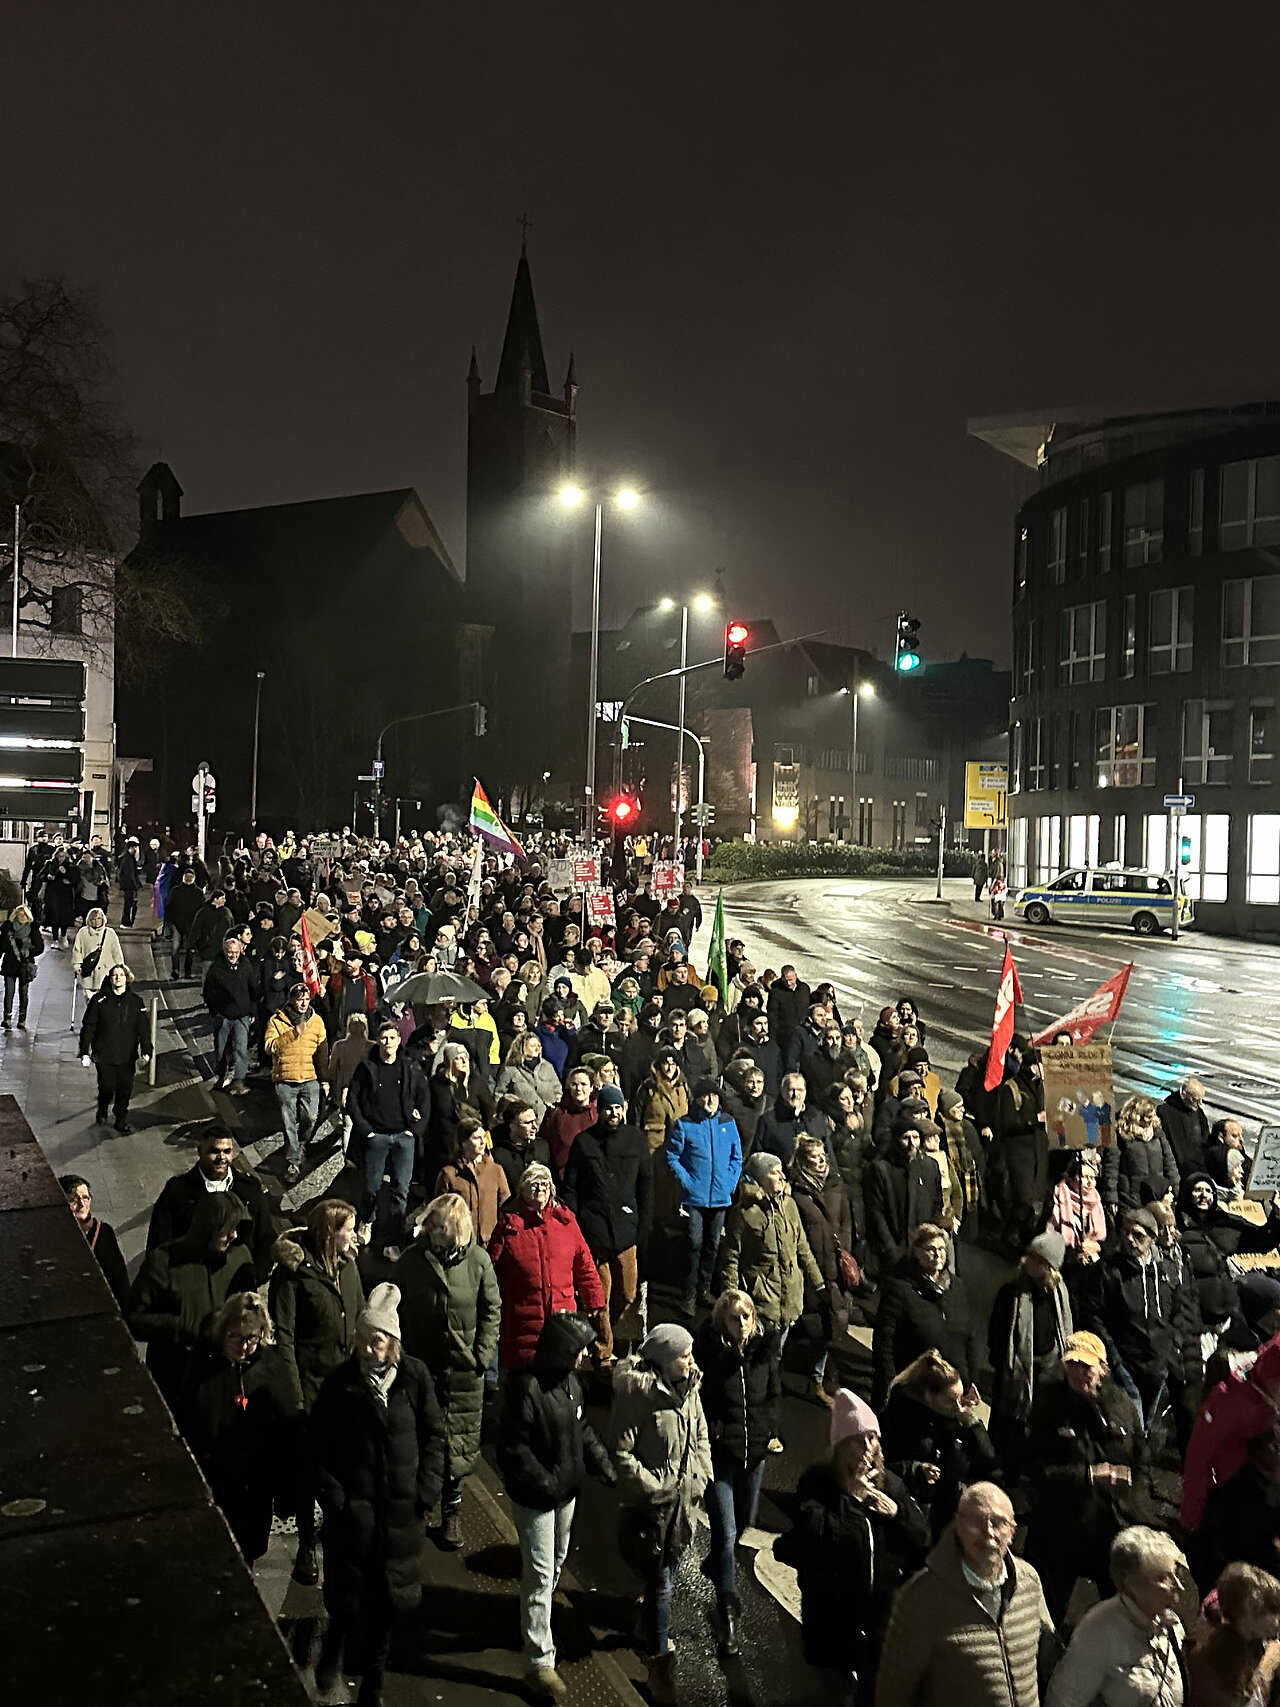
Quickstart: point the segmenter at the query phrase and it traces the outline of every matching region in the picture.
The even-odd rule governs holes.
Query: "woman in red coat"
[[[573,1212],[557,1201],[549,1168],[532,1162],[520,1177],[515,1198],[502,1212],[489,1246],[503,1301],[499,1361],[506,1369],[526,1369],[533,1363],[544,1321],[556,1312],[601,1313],[606,1305],[597,1269]]]

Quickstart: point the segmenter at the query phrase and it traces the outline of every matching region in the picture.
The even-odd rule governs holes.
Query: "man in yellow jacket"
[[[284,1008],[272,1015],[266,1028],[265,1048],[272,1060],[273,1082],[282,1113],[285,1141],[286,1184],[292,1186],[300,1179],[303,1148],[318,1120],[321,1100],[321,1085],[328,1068],[327,1034],[323,1021],[312,1011],[310,990],[301,982],[292,989]]]

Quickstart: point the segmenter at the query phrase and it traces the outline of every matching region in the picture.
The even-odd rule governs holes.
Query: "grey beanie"
[[[384,1282],[373,1287],[364,1308],[358,1317],[357,1332],[381,1332],[399,1340],[401,1335],[398,1307],[401,1296],[400,1289],[392,1283]]]
[[[762,1184],[776,1170],[782,1170],[783,1164],[779,1156],[767,1151],[756,1151],[748,1159],[745,1165],[745,1172],[756,1184]]]
[[[1027,1254],[1039,1257],[1055,1269],[1060,1269],[1065,1258],[1067,1246],[1062,1235],[1054,1230],[1048,1229],[1031,1240],[1027,1247]]]
[[[689,1330],[676,1323],[663,1323],[652,1329],[640,1347],[640,1355],[646,1361],[662,1369],[691,1350],[693,1345],[693,1337]]]

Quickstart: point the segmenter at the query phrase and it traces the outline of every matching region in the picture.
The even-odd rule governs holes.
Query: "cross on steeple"
[[[533,222],[529,219],[527,215],[522,214],[517,221],[520,225],[522,229],[522,255],[527,251],[527,239],[529,230],[532,229]]]

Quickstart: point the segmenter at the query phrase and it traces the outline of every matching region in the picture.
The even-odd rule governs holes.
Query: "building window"
[[[915,798],[915,828],[929,828],[931,823],[928,808],[929,794],[917,792]]]
[[[1042,882],[1057,874],[1061,867],[1061,843],[1062,821],[1061,816],[1041,817],[1036,820],[1036,848],[1038,880]]]
[[[1010,732],[1010,794],[1021,793],[1025,788],[1024,769],[1024,752],[1023,725],[1019,722],[1014,722]]]
[[[1030,546],[1029,529],[1023,525],[1019,530],[1016,543],[1015,558],[1015,602],[1022,599],[1026,590],[1029,568]]]
[[[1124,596],[1122,607],[1122,640],[1120,669],[1119,673],[1122,678],[1130,678],[1135,674],[1136,664],[1136,594],[1129,594]]]
[[[1280,575],[1225,582],[1223,590],[1222,661],[1226,667],[1280,662]]]
[[[1163,532],[1163,481],[1159,478],[1128,486],[1124,494],[1123,517],[1123,562],[1126,567],[1135,567],[1160,561],[1162,556]]]
[[[1149,596],[1148,627],[1148,668],[1151,674],[1177,673],[1190,670],[1192,666],[1192,634],[1193,587],[1186,587],[1154,590]]]
[[[83,600],[83,588],[77,585],[55,586],[52,590],[49,631],[52,635],[77,636],[82,634]]]
[[[1276,726],[1276,709],[1273,701],[1252,701],[1250,708],[1249,774],[1250,783],[1269,783],[1275,780],[1273,767]]]
[[[1155,706],[1131,704],[1112,707],[1098,707],[1095,713],[1095,742],[1097,786],[1102,787],[1133,787],[1153,784],[1155,772]]]
[[[1098,532],[1097,561],[1098,573],[1103,574],[1110,572],[1111,561],[1113,522],[1113,497],[1111,491],[1100,495],[1098,511]]]
[[[1169,867],[1169,817],[1166,812],[1146,815],[1143,820],[1143,866],[1150,871],[1167,871]]]
[[[817,697],[820,690],[820,683],[819,676],[815,673],[811,673],[807,675],[806,686],[807,697]]]
[[[1199,700],[1185,701],[1183,713],[1183,753],[1182,768],[1185,783],[1230,783],[1232,764],[1231,703],[1212,703]]]
[[[1188,555],[1193,556],[1202,555],[1203,545],[1204,469],[1192,469],[1189,480],[1188,507]]]
[[[1035,624],[1032,620],[1015,629],[1014,644],[1014,696],[1022,696],[1031,693],[1034,680]]]
[[[1190,845],[1190,861],[1188,866],[1180,868],[1180,874],[1184,880],[1187,894],[1195,901],[1222,902],[1227,901],[1227,884],[1230,817],[1227,813],[1201,814],[1182,814],[1178,821],[1180,836],[1186,838]]]
[[[1280,904],[1280,814],[1256,814],[1249,817],[1246,901],[1251,904],[1270,905]]]
[[[1009,833],[1009,852],[1008,875],[1010,886],[1015,889],[1025,887],[1027,882],[1028,821],[1025,817],[1012,820]]]
[[[1223,465],[1220,474],[1218,545],[1221,550],[1233,550],[1252,545],[1272,545],[1280,542],[1280,455]]]
[[[1063,612],[1061,619],[1060,681],[1074,683],[1103,679],[1105,664],[1105,601],[1100,601],[1068,608]]]
[[[1076,553],[1074,574],[1076,578],[1083,578],[1087,575],[1089,566],[1090,539],[1089,532],[1091,512],[1088,497],[1082,497],[1079,504],[1077,518]]]
[[[1125,814],[1116,814],[1113,819],[1112,834],[1112,859],[1117,863],[1123,865],[1125,861],[1127,834],[1127,818]]]
[[[1051,511],[1048,520],[1047,543],[1047,566],[1052,584],[1057,585],[1064,584],[1066,577],[1067,535],[1067,513],[1065,507]]]
[[[1066,819],[1067,834],[1065,862],[1068,866],[1095,866],[1098,861],[1099,818],[1095,815],[1073,815]]]
[[[859,802],[858,839],[860,845],[869,846],[873,845],[874,829],[874,802],[871,798],[861,797]]]
[[[1026,785],[1029,790],[1042,790],[1047,786],[1048,744],[1048,718],[1037,717],[1028,724],[1026,763]]]
[[[906,826],[907,806],[905,801],[893,801],[892,806],[892,816],[891,847],[896,850],[904,848],[906,843]]]

